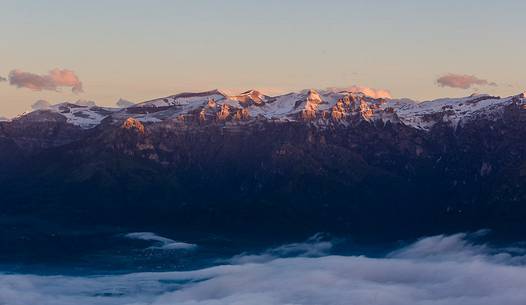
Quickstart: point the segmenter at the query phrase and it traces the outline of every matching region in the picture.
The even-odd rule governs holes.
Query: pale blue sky
[[[172,94],[182,91],[221,88],[237,91],[254,88],[271,93],[308,88],[358,85],[389,89],[394,97],[408,97],[421,100],[445,96],[463,96],[473,93],[473,89],[464,90],[438,87],[435,82],[438,77],[448,73],[469,74],[498,83],[497,87],[483,87],[481,91],[502,95],[515,94],[526,90],[526,41],[524,34],[526,27],[526,1],[513,0],[495,1],[477,0],[407,1],[293,1],[232,0],[228,1],[129,1],[46,1],[0,0],[0,76],[6,77],[13,68],[42,75],[55,68],[64,68],[74,70],[84,84],[85,92],[77,96],[66,88],[60,92],[19,89],[4,82],[0,82],[0,115],[12,116],[29,109],[34,100],[43,98],[53,103],[80,98],[93,100],[102,105],[112,105],[120,97],[136,101]]]

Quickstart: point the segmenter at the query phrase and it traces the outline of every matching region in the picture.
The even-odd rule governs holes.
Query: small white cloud
[[[473,75],[457,74],[450,73],[440,77],[436,80],[437,84],[441,87],[447,87],[463,89],[468,89],[474,86],[499,86],[494,82],[483,79],[481,79]]]
[[[79,93],[83,92],[83,87],[82,83],[74,71],[63,69],[55,69],[44,75],[40,75],[19,70],[12,70],[9,74],[9,80],[10,84],[19,88],[27,88],[36,91],[48,90],[55,91],[62,87],[70,87],[73,93]]]

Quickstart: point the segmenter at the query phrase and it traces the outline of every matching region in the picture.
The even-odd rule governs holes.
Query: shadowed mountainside
[[[4,217],[28,217],[67,225],[92,224],[138,227],[163,227],[172,229],[255,233],[339,231],[362,235],[414,236],[428,233],[490,228],[523,234],[526,214],[526,139],[523,131],[526,126],[526,111],[520,102],[502,106],[498,117],[482,116],[455,126],[441,118],[450,110],[443,107],[433,115],[442,117],[427,129],[421,129],[373,112],[370,117],[350,113],[345,125],[339,118],[329,117],[329,124],[313,124],[313,117],[304,117],[290,121],[262,119],[225,120],[219,114],[203,121],[200,111],[191,110],[185,119],[168,119],[150,122],[119,112],[104,119],[93,129],[80,128],[48,113],[40,120],[21,119],[0,123],[0,155],[6,164],[0,171],[2,197],[1,212]]]

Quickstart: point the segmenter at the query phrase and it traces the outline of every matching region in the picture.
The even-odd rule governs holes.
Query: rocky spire
[[[230,114],[230,109],[229,105],[225,104],[223,104],[220,109],[220,110],[217,114],[217,118],[219,121],[223,121],[227,119]]]

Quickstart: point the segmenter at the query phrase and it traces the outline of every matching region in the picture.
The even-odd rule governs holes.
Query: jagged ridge
[[[313,126],[321,127],[340,125],[347,126],[362,121],[376,121],[396,123],[422,130],[429,130],[438,123],[448,123],[452,128],[478,118],[497,119],[502,115],[504,107],[514,104],[523,106],[526,102],[524,94],[503,98],[486,95],[474,95],[462,98],[447,98],[417,103],[406,100],[386,99],[375,99],[360,93],[343,92],[307,90],[271,97],[254,90],[250,90],[238,95],[228,95],[218,90],[196,93],[183,93],[163,98],[146,101],[124,109],[92,106],[81,106],[70,103],[62,103],[15,118],[14,121],[31,118],[33,120],[47,120],[52,112],[65,118],[67,123],[86,129],[94,128],[108,117],[118,125],[130,117],[144,123],[157,123],[171,121],[190,123],[246,122],[262,120],[277,122],[305,122]]]

